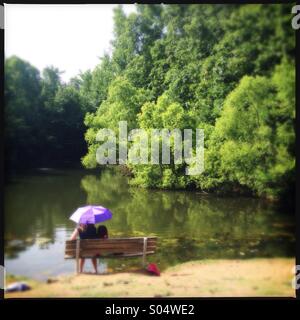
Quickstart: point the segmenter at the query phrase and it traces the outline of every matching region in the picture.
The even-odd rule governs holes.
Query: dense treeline
[[[95,151],[98,145],[95,139],[96,133],[101,127],[117,130],[118,121],[127,120],[130,128],[166,128],[170,129],[201,128],[205,129],[205,172],[197,176],[186,176],[183,168],[187,165],[129,165],[134,175],[132,183],[143,187],[174,188],[197,188],[210,191],[244,191],[264,196],[276,197],[291,188],[294,178],[294,120],[295,116],[294,52],[295,44],[294,33],[290,25],[290,6],[280,5],[148,5],[140,5],[136,13],[126,17],[120,8],[115,13],[115,33],[112,56],[104,58],[101,64],[92,72],[89,88],[98,110],[86,116],[85,123],[89,128],[86,134],[89,150],[82,163],[87,167],[96,167]]]
[[[15,170],[43,166],[63,165],[72,162],[78,161],[86,152],[86,144],[83,137],[86,129],[83,123],[85,114],[89,111],[87,102],[75,83],[65,84],[60,80],[60,71],[53,67],[48,67],[43,70],[42,74],[34,67],[27,62],[13,55],[5,61],[5,127],[6,169]]]
[[[251,193],[259,196],[278,197],[290,191],[294,184],[295,150],[294,122],[295,118],[295,80],[294,70],[295,36],[290,24],[290,5],[195,5],[137,5],[137,12],[126,16],[120,7],[115,10],[113,49],[111,55],[105,55],[97,67],[75,78],[67,86],[59,82],[59,71],[53,68],[44,70],[41,79],[36,69],[14,57],[6,61],[6,92],[8,116],[8,138],[12,149],[27,155],[28,159],[36,158],[37,149],[43,156],[55,158],[59,155],[63,158],[81,156],[86,148],[81,137],[84,130],[88,151],[82,159],[84,167],[92,168],[97,165],[95,154],[100,142],[96,142],[96,134],[100,128],[109,128],[118,133],[118,121],[127,120],[129,129],[136,128],[150,129],[203,128],[205,135],[205,172],[196,176],[185,176],[186,163],[166,165],[128,165],[133,174],[132,184],[145,187],[162,188],[196,188],[207,191],[226,192],[234,191]],[[27,77],[23,78],[19,68],[23,69]],[[13,159],[20,160],[19,156],[13,155]],[[29,143],[34,147],[27,149]]]

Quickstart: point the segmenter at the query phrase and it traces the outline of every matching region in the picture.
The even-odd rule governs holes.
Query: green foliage
[[[216,188],[221,183],[244,187],[260,195],[274,197],[281,194],[288,186],[291,181],[295,164],[293,148],[295,138],[294,134],[293,119],[294,109],[292,104],[294,95],[293,65],[286,61],[277,67],[274,74],[271,78],[258,76],[256,77],[244,76],[237,87],[229,94],[224,103],[224,107],[219,118],[217,119],[214,131],[210,138],[206,161],[207,166],[205,175],[199,178],[199,187],[204,188]]]
[[[271,197],[280,196],[293,181],[294,163],[294,133],[295,103],[294,62],[292,58],[295,46],[294,34],[289,26],[289,7],[284,5],[137,5],[137,13],[127,17],[119,7],[115,12],[115,36],[111,61],[105,66],[99,65],[100,70],[115,70],[104,87],[107,94],[99,105],[97,111],[86,116],[85,122],[88,127],[86,138],[89,145],[89,151],[82,161],[87,168],[96,166],[95,155],[96,147],[95,136],[99,128],[110,128],[116,131],[120,120],[129,120],[129,128],[144,128],[148,133],[151,128],[165,129],[203,128],[205,133],[205,172],[198,176],[185,176],[187,164],[175,165],[128,165],[134,176],[130,184],[153,188],[186,188],[195,187],[205,190],[250,192],[254,194]],[[175,150],[171,139],[171,153]]]
[[[7,146],[12,159],[18,159],[21,152],[29,162],[37,151],[45,157],[68,159],[82,158],[84,167],[92,168],[97,166],[95,154],[99,143],[95,137],[100,128],[110,128],[117,134],[119,121],[128,121],[128,129],[141,128],[149,132],[151,128],[162,129],[205,129],[205,171],[199,176],[186,176],[187,163],[177,164],[163,165],[127,165],[133,174],[132,184],[144,187],[159,188],[198,188],[204,190],[221,192],[234,191],[245,192],[268,197],[279,197],[290,191],[294,181],[295,150],[295,78],[294,71],[295,35],[290,25],[290,6],[282,4],[262,5],[183,5],[137,5],[137,12],[126,16],[121,7],[116,8],[114,14],[114,36],[111,55],[106,54],[95,69],[80,74],[67,84],[60,83],[60,71],[53,67],[45,68],[40,79],[39,71],[15,56],[6,60],[5,88],[7,131]],[[87,143],[88,150],[84,157],[85,150],[83,134]],[[174,150],[174,144],[171,138],[171,154]]]
[[[164,94],[158,98],[157,103],[152,102],[148,102],[143,105],[141,109],[141,112],[137,115],[139,127],[145,129],[152,128],[163,129],[161,128],[169,129],[173,129],[177,128],[181,129],[186,128],[186,119],[183,107],[179,103],[174,101],[169,95]]]
[[[146,101],[149,94],[146,89],[139,89],[133,86],[127,78],[118,76],[111,84],[108,91],[107,99],[102,102],[95,114],[88,113],[85,118],[85,123],[89,128],[86,133],[85,137],[89,148],[89,152],[82,160],[84,165],[90,168],[96,165],[95,157],[97,148],[96,135],[99,129],[106,128],[114,130],[117,135],[118,131],[118,127],[119,121],[127,121],[128,129],[129,131],[137,126],[136,116],[140,109],[140,106]]]
[[[34,158],[35,151],[39,146],[39,130],[41,102],[41,84],[39,71],[28,63],[14,56],[6,61],[5,68],[5,129],[5,133],[6,165],[16,166],[18,160],[19,166],[26,166],[29,158]]]
[[[5,132],[6,166],[8,170],[15,170],[41,166],[61,165],[67,162],[77,162],[86,150],[84,135],[85,128],[83,122],[88,104],[86,98],[77,87],[74,81],[68,85],[60,83],[60,72],[57,68],[48,67],[43,70],[41,78],[39,71],[28,63],[17,57],[13,56],[5,60]]]

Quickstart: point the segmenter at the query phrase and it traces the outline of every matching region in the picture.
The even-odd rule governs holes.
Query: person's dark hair
[[[101,224],[98,228],[97,232],[98,238],[102,239],[107,238],[108,238],[108,231],[106,227],[107,226],[102,225]]]

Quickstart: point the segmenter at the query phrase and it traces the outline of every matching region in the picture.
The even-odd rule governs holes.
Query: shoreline
[[[162,272],[160,277],[153,276],[142,270],[137,270],[130,272],[117,272],[105,274],[83,274],[77,275],[73,274],[60,276],[47,283],[21,277],[7,276],[7,285],[15,281],[24,281],[30,285],[32,289],[25,292],[5,293],[5,298],[54,297],[275,297],[295,297],[295,291],[292,287],[293,274],[291,269],[295,264],[295,258],[256,258],[242,260],[234,259],[202,260],[188,262],[171,267]]]
[[[282,200],[280,197],[275,197],[268,195],[260,195],[256,194],[253,190],[244,190],[242,185],[238,188],[225,190],[223,186],[219,186],[219,188],[215,190],[204,190],[196,187],[188,188],[176,188],[144,187],[143,186],[130,183],[133,177],[133,175],[127,166],[125,170],[123,165],[119,164],[115,165],[106,165],[102,168],[98,167],[94,168],[88,168],[84,167],[81,163],[74,162],[70,167],[64,164],[51,166],[51,164],[24,168],[25,169],[18,169],[15,171],[9,172],[7,177],[7,182],[15,176],[26,175],[39,172],[40,174],[43,173],[68,170],[73,171],[83,171],[89,174],[99,173],[105,171],[105,170],[112,171],[117,174],[120,174],[125,177],[129,178],[129,186],[133,188],[155,191],[162,192],[160,191],[169,192],[189,192],[198,194],[202,196],[208,196],[224,198],[231,198],[238,197],[261,200],[271,204],[280,204]]]

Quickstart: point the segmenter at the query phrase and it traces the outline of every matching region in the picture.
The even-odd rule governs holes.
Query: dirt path
[[[292,270],[295,260],[291,258],[274,258],[270,259],[232,260],[212,260],[188,262],[168,269],[162,273],[160,277],[150,276],[144,273],[122,273],[103,275],[73,275],[61,277],[55,282],[50,284],[37,282],[31,280],[27,282],[32,286],[32,290],[25,292],[6,294],[5,298],[22,297],[155,297],[169,297],[173,296],[188,297],[221,297],[232,296],[236,297],[243,296],[280,296],[295,297],[294,290],[291,285],[292,279]]]

